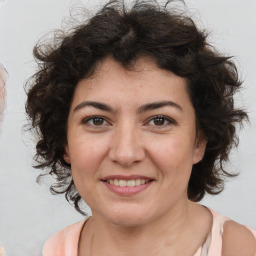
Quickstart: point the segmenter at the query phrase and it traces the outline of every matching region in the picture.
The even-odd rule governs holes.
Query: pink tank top
[[[43,251],[43,256],[78,256],[78,246],[80,234],[85,223],[87,219],[82,221],[74,224],[57,233],[48,239],[45,244]],[[223,227],[225,222],[230,219],[219,214],[209,209],[213,216],[213,220],[212,229],[204,243],[196,252],[193,256],[221,256],[222,246],[222,239]],[[252,233],[256,238],[256,231],[253,230],[247,227]]]

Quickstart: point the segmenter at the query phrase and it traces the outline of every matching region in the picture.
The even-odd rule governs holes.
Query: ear
[[[202,160],[204,155],[207,143],[207,139],[204,133],[200,130],[198,131],[197,132],[197,136],[195,142],[194,151],[193,160],[193,164],[197,164],[198,162]]]
[[[63,156],[63,157],[66,162],[66,163],[71,164],[71,158],[70,157],[69,148],[67,144],[65,147],[65,152]]]

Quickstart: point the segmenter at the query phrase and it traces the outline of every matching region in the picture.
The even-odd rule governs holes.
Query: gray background
[[[9,74],[7,82],[7,106],[4,113],[4,123],[1,129],[0,144],[0,245],[4,246],[8,256],[34,256],[41,255],[41,250],[44,242],[50,235],[72,223],[83,219],[65,200],[63,196],[51,196],[47,184],[38,185],[35,181],[38,171],[31,167],[33,163],[32,158],[34,151],[34,143],[32,137],[24,131],[23,125],[27,123],[24,111],[25,94],[23,88],[25,80],[35,72],[35,65],[32,55],[32,49],[38,39],[51,29],[60,28],[62,19],[69,14],[69,9],[75,6],[83,4],[92,9],[102,1],[91,0],[87,1],[53,0],[0,0],[0,62],[4,64]],[[242,171],[240,176],[233,181],[228,183],[225,190],[221,195],[214,197],[207,196],[202,203],[239,222],[250,226],[256,229],[256,171],[254,161],[256,157],[256,85],[255,67],[256,53],[255,49],[256,35],[256,20],[255,15],[256,1],[250,0],[243,1],[219,0],[186,0],[189,9],[200,25],[211,31],[210,40],[220,51],[234,56],[244,81],[245,88],[237,98],[238,103],[248,108],[252,124],[246,126],[240,134],[240,144],[238,150],[233,151],[231,169]]]

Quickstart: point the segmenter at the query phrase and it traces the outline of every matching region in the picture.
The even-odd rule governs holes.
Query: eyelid
[[[149,123],[155,119],[160,118],[161,118],[168,122],[168,124],[160,125],[159,126],[155,125],[150,125],[155,127],[162,128],[171,125],[177,125],[177,122],[173,119],[167,116],[163,115],[154,115],[147,119],[143,124],[144,125],[149,125]],[[93,125],[89,124],[89,120],[90,121],[96,118],[100,118],[103,119],[104,122],[107,122],[107,125],[112,125],[110,121],[107,117],[100,115],[91,115],[93,116],[88,116],[84,118],[81,120],[81,124],[85,125],[87,124],[94,127],[97,127],[97,125]],[[102,124],[104,125],[98,125],[98,129],[99,128],[103,126],[106,126],[106,124]]]
[[[107,122],[109,124],[111,124],[109,120],[109,119],[104,116],[100,115],[91,115],[93,116],[89,116],[87,117],[82,119],[81,123],[84,124],[88,124],[89,121],[94,119],[96,118],[100,118]],[[97,125],[90,125],[96,127],[97,127]],[[98,126],[100,127],[101,127],[105,125],[100,125],[102,126]]]
[[[170,123],[166,125],[156,126],[158,125],[154,125],[159,128],[164,127],[166,127],[168,125],[177,125],[177,122],[173,119],[167,116],[163,115],[156,115],[154,116],[153,116],[147,119],[144,124],[149,124],[149,122],[157,118],[162,118],[169,122]]]

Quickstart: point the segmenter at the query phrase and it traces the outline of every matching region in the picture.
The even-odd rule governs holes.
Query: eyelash
[[[176,121],[175,121],[172,119],[163,115],[155,115],[157,116],[150,117],[144,124],[144,125],[148,125],[153,126],[160,128],[165,127],[171,125],[177,125]],[[90,116],[82,120],[82,124],[86,124],[92,127],[100,127],[104,126],[104,122],[105,122],[109,125],[111,125],[111,124],[107,119],[106,117],[102,116]],[[165,124],[158,125],[154,124],[150,124],[150,122],[155,121],[158,119],[161,119],[164,123]],[[103,124],[97,125],[95,123],[93,124],[88,123],[91,121],[93,122],[97,119],[101,119],[99,120],[103,122]]]
[[[163,125],[157,125],[155,124],[151,125],[159,128],[165,127],[171,125],[177,125],[176,121],[175,121],[172,119],[166,116],[162,115],[157,115],[155,116],[154,116],[148,119],[145,124],[150,124],[151,121],[153,121],[153,122],[157,120],[157,119],[161,119],[165,122],[164,123]],[[167,125],[166,123],[167,121]]]
[[[93,127],[98,127],[96,126],[100,127],[104,126],[102,125],[89,124],[90,121],[95,121],[96,119],[100,119],[104,122],[108,122],[106,123],[111,124],[107,121],[106,117],[102,116],[90,116],[82,120],[82,124],[86,124]]]

